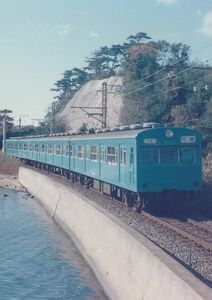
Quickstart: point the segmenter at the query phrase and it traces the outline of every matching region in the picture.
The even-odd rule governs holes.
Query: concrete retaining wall
[[[26,168],[21,167],[19,173],[19,178],[22,184],[35,196],[57,223],[61,225],[67,233],[71,235],[80,250],[92,268],[95,273],[97,278],[108,296],[112,300],[190,300],[211,299],[211,289],[203,284],[174,260],[166,254],[159,248],[134,230],[130,228],[101,208],[84,199],[82,195],[73,190],[67,186],[57,182],[55,179]]]

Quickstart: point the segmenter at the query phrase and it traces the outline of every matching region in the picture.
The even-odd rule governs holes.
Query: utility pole
[[[76,108],[80,109],[88,115],[88,117],[92,117],[101,123],[102,129],[103,129],[107,127],[107,108],[108,104],[107,97],[109,93],[115,94],[120,93],[121,87],[120,85],[108,85],[107,82],[104,82],[103,81],[101,90],[96,91],[99,92],[101,92],[102,96],[102,103],[101,107],[83,106],[71,106],[71,108],[76,109]],[[101,112],[91,112],[89,111],[90,109],[95,110],[101,110]],[[108,92],[108,86],[110,90]]]
[[[22,122],[21,117],[19,117],[18,124],[19,132],[21,128],[21,124]]]
[[[108,83],[104,82],[102,84],[102,127],[103,129],[107,127],[107,84]]]
[[[3,126],[3,131],[2,150],[3,153],[6,153],[6,124],[7,114],[12,113],[12,111],[11,110],[3,109],[5,110],[0,110],[0,114],[3,114],[3,122],[2,120]]]
[[[52,102],[51,109],[51,115],[50,130],[50,134],[54,133],[54,128],[55,130],[54,126],[55,128],[55,102]]]
[[[106,128],[108,126],[107,121],[107,117],[108,99],[108,94],[120,94],[122,86],[120,85],[108,85],[107,82],[103,82],[102,85],[102,89],[97,91],[102,93],[102,115],[101,113],[102,119],[101,121],[102,125],[102,129]]]

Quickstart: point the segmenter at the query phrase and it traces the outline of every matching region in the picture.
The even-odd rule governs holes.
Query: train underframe
[[[77,183],[84,186],[88,189],[92,189],[98,192],[108,196],[125,204],[133,210],[140,212],[143,210],[157,211],[160,210],[171,210],[176,209],[181,207],[190,209],[191,207],[199,208],[200,204],[200,197],[199,192],[187,191],[168,190],[161,192],[156,192],[138,193],[130,191],[125,189],[93,178],[82,174],[58,167],[35,161],[22,159],[25,164],[35,167],[48,173],[53,173],[64,177],[69,180],[73,183]]]

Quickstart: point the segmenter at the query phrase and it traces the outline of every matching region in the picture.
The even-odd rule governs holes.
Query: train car
[[[145,128],[136,128],[137,126],[128,127],[124,126],[119,129],[121,130],[89,134],[58,137],[47,137],[23,139],[17,139],[7,140],[7,154],[18,157],[39,166],[49,170],[59,171],[74,180],[78,180],[84,184],[89,184],[126,202],[130,205],[134,205],[139,209],[151,201],[152,203],[158,194],[164,194],[172,192],[185,193],[197,192],[201,190],[201,136],[199,132],[195,130],[185,128],[167,127],[157,127],[154,123]],[[149,195],[153,196],[150,201]]]

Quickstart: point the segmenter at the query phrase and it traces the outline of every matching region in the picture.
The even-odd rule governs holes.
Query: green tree
[[[64,108],[64,107],[67,103],[79,89],[81,86],[89,80],[89,76],[86,70],[85,69],[73,68],[74,69],[64,71],[63,75],[62,73],[62,78],[55,83],[54,84],[54,88],[50,89],[58,94],[53,98],[56,100],[56,112],[58,112]]]
[[[88,65],[85,70],[88,70],[90,74],[92,79],[99,79],[106,78],[112,76],[114,76],[117,72],[120,66],[120,60],[123,54],[124,49],[122,45],[116,44],[118,45],[112,45],[110,48],[106,46],[100,48],[99,50],[95,51],[91,58],[89,58],[85,61],[89,64]]]
[[[165,123],[169,123],[172,121],[171,110],[175,105],[181,105],[185,98],[186,92],[184,85],[184,80],[182,76],[178,76],[176,75],[188,66],[188,58],[189,47],[180,43],[178,44],[170,44],[165,41],[156,42],[150,41],[147,43],[133,43],[128,49],[128,55],[126,56],[122,66],[124,71],[126,84],[125,95],[125,104],[122,111],[122,123],[150,121],[159,121]],[[183,87],[180,89],[174,89],[179,86]]]
[[[141,43],[142,40],[148,40],[152,38],[147,35],[147,34],[143,32],[140,32],[134,35],[130,35],[127,39],[128,40],[130,44],[137,44]]]

